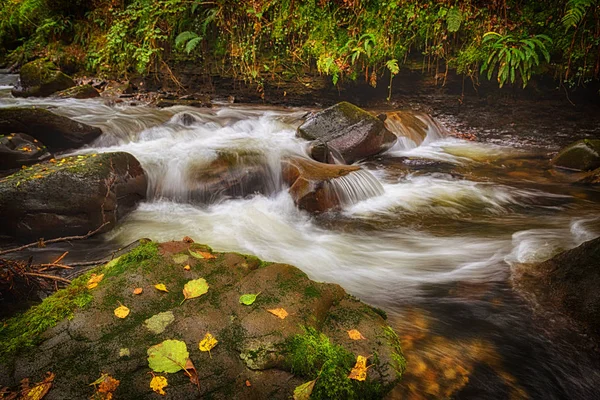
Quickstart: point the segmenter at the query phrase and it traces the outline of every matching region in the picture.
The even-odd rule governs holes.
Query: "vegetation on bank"
[[[423,72],[444,78],[451,69],[477,83],[481,77],[497,81],[500,86],[507,84],[526,86],[531,77],[538,74],[552,76],[559,83],[568,87],[583,86],[600,78],[600,9],[598,0],[499,0],[487,1],[465,0],[431,0],[418,2],[403,0],[217,0],[213,1],[183,0],[7,0],[0,7],[0,42],[10,62],[21,62],[39,56],[48,55],[64,69],[116,76],[152,73],[175,65],[179,62],[191,62],[200,73],[232,77],[257,84],[259,88],[266,79],[278,77],[292,79],[315,70],[330,77],[335,85],[348,80],[363,80],[372,85],[391,85],[396,74],[408,64],[421,63]]]

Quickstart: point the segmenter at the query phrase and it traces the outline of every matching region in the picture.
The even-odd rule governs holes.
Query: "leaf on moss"
[[[102,373],[100,377],[95,381],[90,384],[90,386],[95,386],[95,392],[91,399],[98,400],[111,400],[113,397],[113,392],[119,387],[120,381],[112,377],[106,373]]]
[[[99,283],[103,280],[104,276],[104,274],[100,274],[96,275],[97,274],[92,274],[90,278],[87,283],[87,287],[88,289],[92,289],[98,286]]]
[[[204,278],[200,278],[194,280],[188,281],[184,286],[183,291],[184,299],[182,303],[186,300],[199,297],[208,292],[209,286]]]
[[[155,284],[154,286],[157,290],[165,292],[168,292],[168,290],[166,286],[164,284],[160,283],[159,284]]]
[[[365,381],[367,376],[367,368],[366,364],[367,358],[362,355],[357,356],[357,360],[355,365],[352,369],[348,377],[348,378],[360,381]]]
[[[195,258],[200,259],[207,259],[207,260],[211,259],[215,259],[217,257],[212,254],[208,252],[200,251],[193,251],[190,249],[188,249],[189,253]]]
[[[30,388],[26,386],[22,392],[22,396],[21,399],[32,400],[40,400],[48,393],[52,386],[52,383],[55,377],[55,373],[48,372],[47,375],[42,382],[37,383],[36,385]],[[0,396],[2,393],[0,390]]]
[[[364,340],[366,339],[358,330],[354,329],[347,331],[349,337],[353,340]]]
[[[175,319],[174,315],[172,311],[165,311],[167,312],[162,312],[155,315],[150,318],[145,320],[145,325],[148,330],[155,334],[159,334],[163,332],[169,324],[171,324]]]
[[[168,382],[166,377],[157,375],[153,375],[153,377],[150,383],[150,388],[155,392],[161,395],[166,395],[166,393],[164,390],[165,387],[168,386]]]
[[[201,253],[203,252],[197,252],[193,251],[190,249],[188,249],[188,251],[192,257],[193,257],[197,259],[203,259],[205,258]]]
[[[278,308],[274,309],[268,309],[267,311],[272,314],[276,316],[281,319],[284,319],[289,315],[285,309],[281,308]]]
[[[261,292],[260,292],[256,294],[245,294],[241,296],[240,296],[239,300],[241,304],[247,305],[251,305],[255,302],[257,297]]]
[[[171,373],[177,372],[185,368],[185,365],[189,355],[185,342],[177,340],[166,340],[161,343],[153,346],[147,350],[149,366],[153,371]]]
[[[310,397],[314,388],[316,382],[316,378],[315,380],[310,381],[298,386],[294,389],[293,399],[296,400],[309,400]]]
[[[185,265],[184,268],[185,271],[190,271],[191,269],[190,265]]]
[[[115,316],[122,319],[126,318],[129,314],[130,313],[130,309],[123,305],[121,305],[115,309],[114,312]]]
[[[143,292],[143,288],[138,287],[133,290],[133,294],[136,295],[138,295],[142,293]]]
[[[207,332],[204,338],[204,339],[199,342],[199,348],[200,350],[205,352],[209,352],[209,357],[212,358],[210,351],[212,349],[216,346],[218,342],[216,338],[211,334]]]

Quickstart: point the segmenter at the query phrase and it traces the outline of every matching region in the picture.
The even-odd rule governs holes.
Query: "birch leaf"
[[[88,289],[92,289],[98,286],[99,283],[103,280],[104,274],[98,274],[100,275],[92,274],[90,278],[87,283],[87,287]]]
[[[122,319],[126,318],[129,314],[130,313],[130,309],[123,305],[121,305],[115,309],[114,312],[115,316]]]
[[[314,388],[316,381],[317,380],[312,380],[296,387],[294,390],[293,399],[296,400],[309,400],[310,397]]]
[[[166,286],[164,284],[160,283],[159,284],[155,284],[154,286],[157,290],[165,292],[168,292],[168,290]]]
[[[257,297],[260,293],[260,292],[256,294],[245,294],[241,296],[240,296],[239,300],[241,304],[247,305],[251,305],[255,302]]]
[[[349,335],[350,339],[355,340],[364,340],[366,339],[358,330],[354,329],[347,331],[348,335]]]
[[[154,375],[150,383],[150,388],[155,392],[161,395],[166,395],[166,393],[164,390],[165,387],[168,386],[168,382],[166,377],[162,376]]]
[[[211,353],[210,355],[210,350],[216,346],[218,342],[211,333],[206,333],[205,337],[204,338],[199,344],[199,348],[200,350],[205,352],[209,352],[209,357],[212,358]]]
[[[184,369],[187,360],[189,355],[185,342],[177,340],[166,340],[161,343],[153,346],[147,350],[149,366],[153,371],[158,372],[174,373]]]
[[[188,281],[184,286],[183,291],[184,299],[182,302],[186,300],[199,297],[208,292],[209,286],[204,278],[200,278],[194,280]]]

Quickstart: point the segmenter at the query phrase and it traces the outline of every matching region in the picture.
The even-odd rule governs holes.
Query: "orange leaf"
[[[136,295],[138,295],[142,293],[143,292],[143,288],[138,287],[133,290],[133,294]]]
[[[185,265],[187,266],[184,266],[184,270],[189,271],[190,271],[191,267],[189,265]]]
[[[357,360],[355,365],[352,369],[348,377],[348,378],[360,381],[365,381],[367,376],[367,368],[366,364],[367,358],[362,355],[357,356]]]
[[[41,382],[35,385],[34,387],[26,389],[26,392],[22,393],[21,399],[32,400],[41,400],[48,392],[51,389],[53,381],[55,377],[54,373],[48,372],[46,378]]]
[[[248,380],[246,380],[245,383],[246,386],[249,387],[251,386],[251,382]]]
[[[281,308],[277,308],[275,309],[268,309],[267,311],[272,314],[280,318],[281,319],[285,319],[288,315],[287,311],[285,309]]]
[[[355,340],[364,340],[366,339],[358,330],[354,329],[347,331],[348,335],[349,335],[350,339]]]
[[[217,257],[212,254],[207,252],[197,251],[196,252],[204,257],[204,259],[214,259]]]
[[[92,274],[90,278],[87,283],[87,287],[88,289],[92,289],[98,286],[99,283],[103,280],[104,274],[98,274],[100,275]]]

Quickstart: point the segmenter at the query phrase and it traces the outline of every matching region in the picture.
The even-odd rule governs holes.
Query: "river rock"
[[[600,340],[600,292],[598,288],[600,284],[600,237],[584,243],[578,247],[561,253],[547,261],[539,264],[519,264],[513,267],[513,284],[535,305],[552,314],[558,313],[567,316],[586,331]]]
[[[600,167],[600,140],[583,139],[573,143],[562,150],[550,161],[554,166],[564,168],[575,170],[588,171],[593,170]]]
[[[85,234],[96,229],[107,222],[102,232],[109,230],[135,207],[138,202],[145,198],[147,182],[143,169],[137,160],[130,154],[120,152],[67,157],[60,160],[53,160],[32,166],[0,180],[0,233],[21,240],[27,240]]]
[[[22,66],[20,72],[19,85],[11,90],[14,97],[46,97],[51,95],[56,92],[75,86],[75,82],[68,76],[61,72],[57,66],[51,61],[44,59],[38,59]]]
[[[7,135],[0,135],[0,170],[15,169],[20,168],[24,165],[31,165],[52,157],[44,145],[29,135],[19,133]]]
[[[98,128],[87,125],[53,113],[45,109],[30,107],[9,107],[5,108],[0,108],[0,134],[9,134],[18,132],[28,134],[46,145],[52,151],[58,151],[77,148],[89,143],[101,135],[102,131]]]
[[[292,157],[288,157],[282,161],[282,177],[284,182],[290,187],[289,191],[294,201],[300,208],[310,212],[322,212],[339,208],[346,200],[343,193],[336,189],[333,181],[348,176],[353,173],[358,173],[365,174],[372,179],[371,183],[375,186],[379,185],[376,179],[367,172],[362,170],[359,166],[334,165],[317,162],[308,158]],[[353,190],[357,192],[361,191],[362,187],[354,187]],[[364,198],[369,197],[369,193],[364,193]]]
[[[332,162],[337,156],[341,156],[344,162],[349,164],[387,150],[394,144],[397,138],[393,133],[386,129],[383,122],[369,113],[347,102],[341,102],[310,117],[298,129],[297,135],[307,140],[318,141],[311,149],[311,156],[321,162]]]
[[[196,386],[183,371],[156,375],[167,376],[166,397],[172,399],[214,398],[222,399],[291,399],[296,386],[317,378],[311,398],[349,399],[381,399],[399,380],[405,365],[398,337],[382,317],[385,313],[372,308],[349,295],[338,285],[314,282],[304,273],[292,265],[263,262],[255,257],[232,253],[216,253],[206,246],[181,242],[157,243],[149,242],[76,280],[67,290],[55,294],[36,307],[8,322],[0,332],[0,386],[18,389],[23,377],[37,383],[49,370],[55,374],[54,384],[44,400],[90,398],[96,389],[91,385],[103,372],[120,381],[113,398],[136,399],[158,397],[150,388],[151,372],[147,349],[166,340],[178,340],[184,343],[194,368],[188,371],[201,382]],[[201,278],[206,280],[208,291],[198,297],[185,300],[182,291],[187,282]],[[347,379],[358,355],[369,357],[366,382]],[[170,321],[160,332],[150,332],[144,321],[167,313]],[[209,332],[218,342],[209,352],[199,350],[199,343]],[[104,279],[93,290],[85,287],[91,273],[104,274]],[[131,310],[125,319],[115,317],[114,311],[121,303]],[[247,305],[241,304],[240,295],[249,293],[258,294],[254,303]],[[357,329],[365,339],[352,340],[347,332]],[[168,292],[157,291],[153,286],[158,282],[166,284]],[[282,309],[288,314],[282,319],[268,311]],[[44,321],[43,328],[30,326],[26,321]],[[135,287],[144,288],[143,293],[136,296],[132,292]],[[192,257],[202,251],[204,256]]]
[[[56,97],[63,98],[86,99],[100,97],[100,93],[91,85],[87,84],[73,87],[56,93]]]

